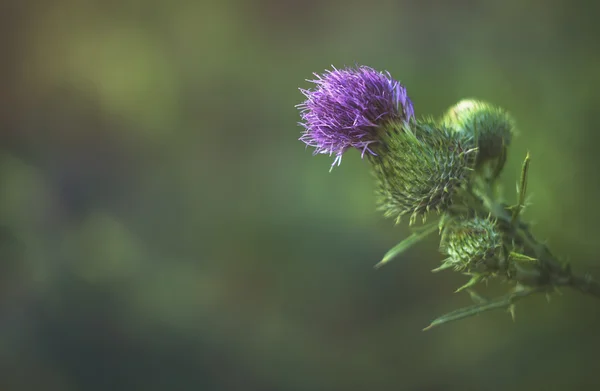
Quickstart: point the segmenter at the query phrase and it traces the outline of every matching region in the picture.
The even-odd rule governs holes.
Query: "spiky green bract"
[[[515,129],[514,120],[505,110],[482,101],[467,99],[459,102],[450,108],[442,119],[442,123],[447,126],[458,132],[471,135],[478,148],[476,167],[481,168],[486,163],[492,162],[492,171],[500,171],[504,162],[506,149],[510,144]]]
[[[378,182],[378,208],[384,211],[385,217],[394,217],[398,223],[402,216],[409,215],[411,224],[419,217],[425,218],[427,213],[434,210],[438,212],[446,210],[450,205],[457,189],[469,181],[474,166],[475,150],[470,147],[472,143],[469,137],[452,131],[447,127],[437,124],[431,119],[409,122],[389,122],[385,127],[386,131],[382,141],[375,150],[376,156],[370,156],[374,173]]]
[[[503,244],[503,237],[494,220],[489,218],[483,218],[475,216],[470,218],[460,217],[447,220],[443,227],[440,247],[440,251],[448,257],[443,263],[441,269],[450,268],[468,273],[487,275],[506,269],[506,256]]]

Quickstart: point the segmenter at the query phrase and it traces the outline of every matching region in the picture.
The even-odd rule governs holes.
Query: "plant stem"
[[[573,276],[570,280],[568,285],[574,289],[578,290],[583,293],[588,294],[600,298],[600,284],[592,279],[590,275],[586,275],[582,277],[578,276]]]

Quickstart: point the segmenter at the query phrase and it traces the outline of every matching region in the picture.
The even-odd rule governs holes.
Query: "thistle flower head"
[[[502,235],[496,225],[495,220],[475,216],[471,218],[461,218],[457,220],[451,220],[443,227],[440,251],[449,257],[444,262],[443,268],[452,267],[456,270],[481,273],[492,273],[499,270],[502,267],[504,259],[503,255],[504,253]]]
[[[466,99],[459,102],[449,109],[442,120],[443,124],[451,128],[455,131],[471,135],[475,141],[478,149],[477,165],[498,159],[505,153],[505,148],[509,146],[513,135],[515,126],[512,117],[503,109],[484,102],[470,99]]]
[[[383,73],[366,66],[359,66],[355,68],[334,69],[321,75],[315,74],[317,78],[311,81],[317,86],[311,90],[301,90],[306,97],[305,101],[297,106],[301,111],[301,116],[305,130],[300,140],[315,149],[315,154],[322,153],[336,156],[333,165],[340,164],[342,155],[348,149],[352,147],[360,149],[364,157],[365,152],[376,155],[370,146],[381,139],[381,125],[392,120],[399,120],[407,122],[414,117],[414,109],[404,87],[387,73]]]
[[[378,198],[379,208],[384,211],[386,217],[394,217],[398,222],[402,216],[410,214],[411,225],[419,215],[424,218],[429,210],[444,211],[452,204],[453,196],[461,186],[469,181],[475,158],[475,150],[470,147],[471,142],[470,138],[454,132],[444,126],[436,125],[432,120],[423,120],[399,127],[390,124],[380,155],[371,157],[374,174],[378,181]]]

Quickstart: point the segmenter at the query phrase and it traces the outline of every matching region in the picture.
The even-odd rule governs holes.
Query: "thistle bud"
[[[424,219],[430,210],[440,212],[447,209],[452,203],[453,197],[459,188],[469,181],[475,157],[475,150],[470,148],[471,142],[470,138],[457,133],[444,126],[437,125],[430,119],[406,124],[390,123],[383,143],[379,146],[378,155],[370,157],[374,173],[378,183],[378,200],[379,208],[384,211],[385,217],[394,217],[398,222],[403,215],[410,215],[411,225],[419,215]]]
[[[449,109],[443,118],[442,123],[459,133],[467,134],[472,136],[478,149],[476,165],[477,168],[483,168],[487,163],[494,175],[498,175],[504,164],[506,149],[510,144],[514,130],[514,122],[511,116],[504,110],[481,101],[473,100],[463,100],[458,103]]]
[[[469,218],[460,218],[456,220],[450,220],[443,226],[440,250],[447,257],[440,269],[451,268],[469,273],[490,274],[506,269],[506,260],[502,235],[497,226],[495,221],[489,218],[476,217]]]
[[[363,156],[366,152],[375,155],[370,145],[380,143],[383,131],[382,125],[390,121],[409,122],[414,116],[414,109],[404,87],[387,73],[382,73],[365,66],[360,66],[355,68],[327,71],[323,75],[315,74],[317,80],[310,80],[317,86],[311,90],[301,90],[307,99],[297,107],[301,110],[302,125],[306,129],[300,140],[315,149],[314,154],[323,154],[336,155],[332,166],[341,163],[342,154],[351,147],[360,150]]]

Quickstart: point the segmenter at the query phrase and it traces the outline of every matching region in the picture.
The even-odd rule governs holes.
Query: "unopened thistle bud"
[[[489,218],[474,217],[448,221],[443,227],[440,251],[448,257],[439,269],[451,268],[469,273],[490,274],[506,269],[506,260],[502,235],[497,226],[495,221]]]
[[[302,125],[306,129],[300,140],[315,149],[314,154],[336,155],[333,165],[340,164],[343,152],[352,147],[360,150],[363,156],[367,152],[372,155],[376,154],[371,148],[372,144],[380,143],[383,130],[382,125],[390,121],[409,122],[414,116],[414,109],[404,87],[387,73],[382,73],[365,66],[327,71],[322,75],[315,74],[317,80],[310,80],[317,86],[311,90],[301,90],[306,97],[305,101],[297,106],[301,111]]]
[[[480,168],[486,163],[492,163],[492,171],[499,173],[503,166],[507,147],[511,142],[514,130],[514,122],[511,116],[504,110],[498,107],[493,106],[485,102],[474,100],[462,100],[447,111],[442,121],[446,125],[458,132],[471,135],[478,149],[476,166]]]
[[[447,209],[452,203],[453,197],[459,188],[469,181],[474,163],[475,151],[471,146],[470,139],[430,120],[424,120],[402,125],[390,123],[378,155],[370,157],[375,175],[378,181],[378,207],[385,212],[386,217],[392,217],[399,221],[402,216],[409,215],[411,224],[419,217],[425,218],[427,213],[433,210],[440,212]]]

